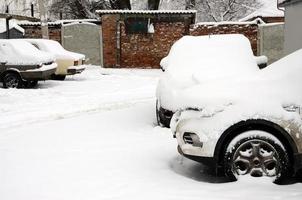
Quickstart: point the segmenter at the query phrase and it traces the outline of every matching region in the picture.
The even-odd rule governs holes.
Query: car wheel
[[[290,168],[290,163],[288,154],[285,148],[282,144],[281,141],[271,134],[263,131],[249,131],[239,135],[232,140],[228,145],[224,155],[224,166],[225,172],[228,177],[233,180],[237,180],[240,176],[249,175],[253,177],[262,177],[264,176],[272,178],[273,182],[277,183],[289,176]]]
[[[22,80],[19,74],[15,73],[12,73],[10,72],[6,74],[3,78],[3,87],[6,88],[18,88],[22,87]]]
[[[160,113],[159,109],[160,107],[159,102],[160,101],[156,100],[156,114],[157,124],[158,126],[162,126],[164,125],[160,122],[160,118],[159,111]]]
[[[51,77],[53,81],[54,80],[64,81],[66,77],[66,75],[56,75],[54,73]]]

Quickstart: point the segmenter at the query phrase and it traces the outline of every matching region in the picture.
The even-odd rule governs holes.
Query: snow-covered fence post
[[[46,9],[45,2],[44,0],[38,0],[39,7],[40,13],[41,24],[42,38],[47,39],[49,39],[48,28],[47,17],[47,13]]]

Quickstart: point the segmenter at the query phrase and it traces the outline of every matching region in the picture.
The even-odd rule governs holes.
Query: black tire
[[[24,83],[23,83],[26,88],[35,88],[37,86],[38,82],[39,81],[24,81]]]
[[[55,80],[64,81],[66,77],[66,75],[59,75],[53,74],[51,77],[52,80]]]
[[[157,125],[163,127],[163,125],[160,121],[159,108],[159,103],[157,99],[156,102],[156,115]]]
[[[249,175],[255,177],[260,177],[264,176],[272,178],[272,182],[279,183],[291,176],[291,165],[288,153],[287,152],[281,141],[271,134],[263,131],[249,131],[239,135],[232,140],[227,146],[224,153],[224,167],[225,173],[232,181],[238,180],[239,177],[243,175]]]
[[[23,86],[23,82],[19,74],[14,72],[9,72],[5,74],[3,78],[3,87],[6,88],[21,88]]]

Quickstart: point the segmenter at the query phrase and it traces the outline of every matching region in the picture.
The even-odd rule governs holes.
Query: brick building
[[[103,45],[103,67],[110,67],[133,68],[158,68],[161,59],[167,55],[173,43],[181,37],[190,33],[190,26],[195,23],[196,11],[180,11],[176,10],[172,11],[148,10],[124,10],[102,10],[96,12],[101,16]]]
[[[243,34],[250,39],[255,56],[257,53],[257,47],[258,23],[263,22],[260,20],[255,20],[250,22],[202,23],[195,24],[196,11],[181,11],[177,10],[171,11],[158,11],[112,10],[102,10],[97,12],[100,16],[102,27],[103,53],[103,66],[117,68],[159,68],[160,60],[168,54],[171,47],[178,39],[185,35],[191,35],[196,36],[214,34],[233,34],[231,33]]]

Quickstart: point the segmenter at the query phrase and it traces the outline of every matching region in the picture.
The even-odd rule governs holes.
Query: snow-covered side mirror
[[[267,67],[268,61],[268,60],[267,56],[255,56],[256,61],[259,68],[262,69],[266,67]]]

